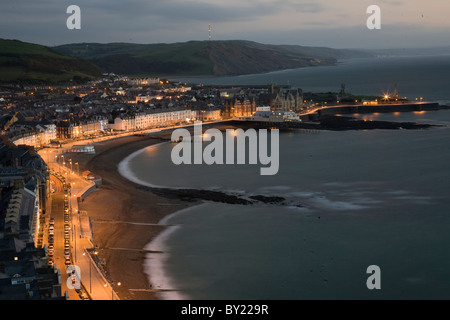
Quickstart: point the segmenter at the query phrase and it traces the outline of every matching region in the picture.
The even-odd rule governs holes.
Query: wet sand
[[[102,178],[102,184],[97,190],[86,197],[79,205],[79,210],[85,210],[91,221],[94,245],[99,247],[99,259],[108,279],[123,284],[115,289],[121,299],[138,300],[159,300],[158,296],[151,284],[151,274],[150,279],[144,270],[144,261],[148,252],[143,249],[167,228],[158,224],[161,219],[180,210],[199,204],[203,201],[216,201],[232,203],[249,203],[249,201],[217,192],[206,192],[202,190],[176,190],[147,188],[134,183],[120,175],[118,168],[119,163],[132,153],[146,147],[164,142],[170,141],[171,131],[152,136],[131,136],[103,142],[94,143],[96,151],[95,155],[70,153],[73,162],[78,162],[80,172],[87,170]],[[228,125],[211,125],[221,130],[237,127]]]
[[[99,247],[99,258],[108,278],[116,282],[120,281],[122,285],[117,290],[120,299],[145,300],[158,300],[157,295],[153,292],[148,277],[142,268],[146,253],[143,248],[164,230],[163,226],[156,225],[161,219],[170,214],[194,204],[179,200],[172,197],[170,199],[146,190],[124,178],[117,172],[117,165],[128,155],[147,146],[163,142],[160,138],[130,136],[111,141],[96,143],[96,155],[91,156],[83,154],[70,156],[80,163],[80,170],[89,170],[102,178],[102,185],[79,205],[81,210],[85,210],[91,219],[94,245]]]
[[[121,287],[115,287],[120,299],[141,300],[158,300],[159,298],[148,277],[144,270],[144,263],[146,256],[149,252],[143,249],[153,240],[164,231],[166,227],[157,224],[165,217],[180,210],[208,201],[246,205],[258,202],[271,203],[280,203],[285,199],[276,197],[257,196],[245,198],[236,195],[213,191],[189,189],[172,189],[151,188],[136,184],[125,178],[118,171],[118,164],[131,154],[146,147],[164,142],[170,141],[171,132],[168,132],[153,136],[131,136],[103,142],[94,143],[96,151],[95,155],[70,153],[73,162],[78,162],[80,172],[87,170],[102,178],[102,185],[79,204],[79,209],[86,211],[91,221],[94,245],[99,247],[99,259],[108,279],[116,282],[121,282]],[[230,125],[215,125],[216,129],[223,130],[237,127]],[[156,252],[150,254],[161,254]]]

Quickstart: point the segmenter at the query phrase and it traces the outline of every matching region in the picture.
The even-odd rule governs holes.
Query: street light
[[[91,268],[92,270],[92,264],[91,257],[87,258],[89,259],[89,291],[91,295],[92,292],[92,273]],[[86,248],[84,248],[83,256],[87,255],[86,254]]]
[[[117,284],[114,283],[114,281],[111,281],[111,285],[112,295],[111,294],[112,299],[110,300],[114,300],[114,295],[113,297],[114,291],[114,285],[121,286],[121,282],[117,282]],[[105,287],[107,286],[105,283]]]

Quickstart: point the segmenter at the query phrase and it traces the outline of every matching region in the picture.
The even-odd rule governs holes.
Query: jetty
[[[417,124],[409,122],[369,121],[360,120],[347,117],[340,117],[343,115],[349,115],[379,113],[412,112],[419,112],[434,111],[444,109],[450,109],[450,106],[429,102],[406,102],[402,103],[396,103],[369,105],[365,104],[342,105],[324,106],[309,108],[300,114],[300,121],[279,121],[261,120],[249,118],[235,119],[233,121],[235,125],[247,125],[256,128],[287,129],[298,129],[315,131],[316,130],[351,130],[380,129],[425,129],[433,126],[426,124]]]

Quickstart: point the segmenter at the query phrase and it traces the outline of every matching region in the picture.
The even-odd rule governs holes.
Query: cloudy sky
[[[443,46],[450,46],[450,0],[343,0],[339,1],[321,0],[231,0],[223,1],[209,0],[0,0],[0,38],[14,39],[51,46],[70,43],[89,42],[101,42],[168,43],[208,39],[208,24],[212,24],[212,36],[214,40],[228,40],[235,39],[250,40],[270,44],[294,44],[312,46],[325,46],[337,48],[391,48]],[[66,12],[68,5],[77,4],[81,10],[81,30],[67,30],[66,23],[69,16]],[[378,5],[381,9],[381,30],[369,30],[365,24],[370,15],[366,12],[369,5]]]

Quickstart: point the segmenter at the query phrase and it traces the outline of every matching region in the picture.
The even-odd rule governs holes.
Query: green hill
[[[8,40],[0,39],[0,82],[46,83],[51,83],[66,82],[72,80],[76,82],[80,82],[102,76],[102,71],[100,68],[87,61],[77,58],[65,56],[45,46],[22,42],[17,40]]]
[[[117,43],[104,44],[90,43],[63,45],[53,49],[66,55],[85,59],[97,65],[106,71],[120,74],[133,75],[171,75],[175,74],[190,75],[195,75],[212,74],[213,70],[213,62],[209,59],[203,43],[198,42],[188,42],[190,43],[167,44],[151,44],[147,45],[139,44]]]
[[[333,65],[338,59],[359,56],[367,56],[368,54],[360,51],[296,46],[285,46],[265,45],[254,42],[238,40],[234,41],[192,41],[183,43],[165,44],[146,44],[112,43],[106,44],[92,43],[72,44],[55,47],[52,49],[65,55],[86,59],[100,67],[106,71],[134,76],[154,75],[159,76],[182,76],[213,75],[217,76],[261,73],[294,68],[323,65]]]

